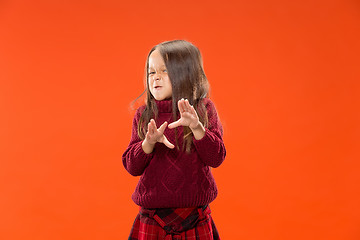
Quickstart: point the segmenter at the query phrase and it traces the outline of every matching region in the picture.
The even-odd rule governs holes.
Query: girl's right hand
[[[156,142],[159,142],[164,144],[169,148],[174,148],[174,145],[168,141],[168,140],[164,134],[164,132],[166,128],[168,123],[166,121],[157,129],[154,119],[151,119],[149,123],[148,124],[148,130],[145,136],[145,140],[151,145],[154,146]]]

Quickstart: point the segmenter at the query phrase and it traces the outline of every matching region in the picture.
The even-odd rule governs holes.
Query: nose
[[[155,80],[160,80],[161,78],[160,73],[156,73],[154,77],[155,77]]]

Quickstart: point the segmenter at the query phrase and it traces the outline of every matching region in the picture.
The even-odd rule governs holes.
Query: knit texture
[[[171,149],[160,143],[156,143],[153,153],[147,154],[142,150],[142,142],[137,133],[137,127],[141,114],[144,110],[145,106],[140,107],[136,112],[133,120],[132,133],[130,142],[122,157],[123,164],[126,170],[133,176],[141,176],[134,192],[132,195],[132,199],[136,204],[145,208],[181,208],[206,205],[213,201],[216,197],[218,192],[210,167],[216,168],[224,161],[226,154],[226,150],[222,138],[223,130],[214,105],[210,99],[206,98],[202,100],[207,110],[209,124],[205,131],[205,135],[202,139],[196,140],[193,136],[193,141],[190,154],[176,148]],[[157,127],[166,121],[169,123],[173,122],[172,117],[172,100],[156,101],[158,109],[158,116],[155,120]],[[167,128],[164,133],[168,140],[175,145],[175,130]],[[181,149],[183,136],[183,126],[177,127],[178,135],[178,143]]]

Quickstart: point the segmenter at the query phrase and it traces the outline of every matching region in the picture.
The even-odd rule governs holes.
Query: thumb
[[[166,120],[159,128],[158,131],[163,134],[166,128],[167,124]]]
[[[171,149],[175,147],[172,143],[169,142],[165,135],[163,135],[163,140],[164,146],[165,144],[168,148],[172,148]]]
[[[181,125],[181,119],[178,120],[168,125],[169,128],[171,129],[177,127]]]

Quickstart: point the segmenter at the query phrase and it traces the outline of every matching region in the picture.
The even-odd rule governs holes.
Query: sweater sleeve
[[[127,148],[123,154],[122,157],[123,164],[125,168],[130,174],[134,176],[138,176],[142,174],[149,163],[153,156],[153,153],[147,154],[143,151],[142,146],[142,141],[138,135],[137,131],[137,127],[138,123],[141,113],[140,109],[138,109],[134,117],[132,127],[131,139],[129,144]]]
[[[195,146],[197,152],[201,160],[207,165],[211,167],[215,168],[221,165],[224,160],[226,155],[226,151],[224,143],[222,138],[223,134],[223,129],[215,108],[214,104],[212,103],[210,99],[206,99],[205,105],[207,110],[208,118],[208,126],[205,130],[205,134],[202,139],[196,140],[193,136],[193,142]]]

